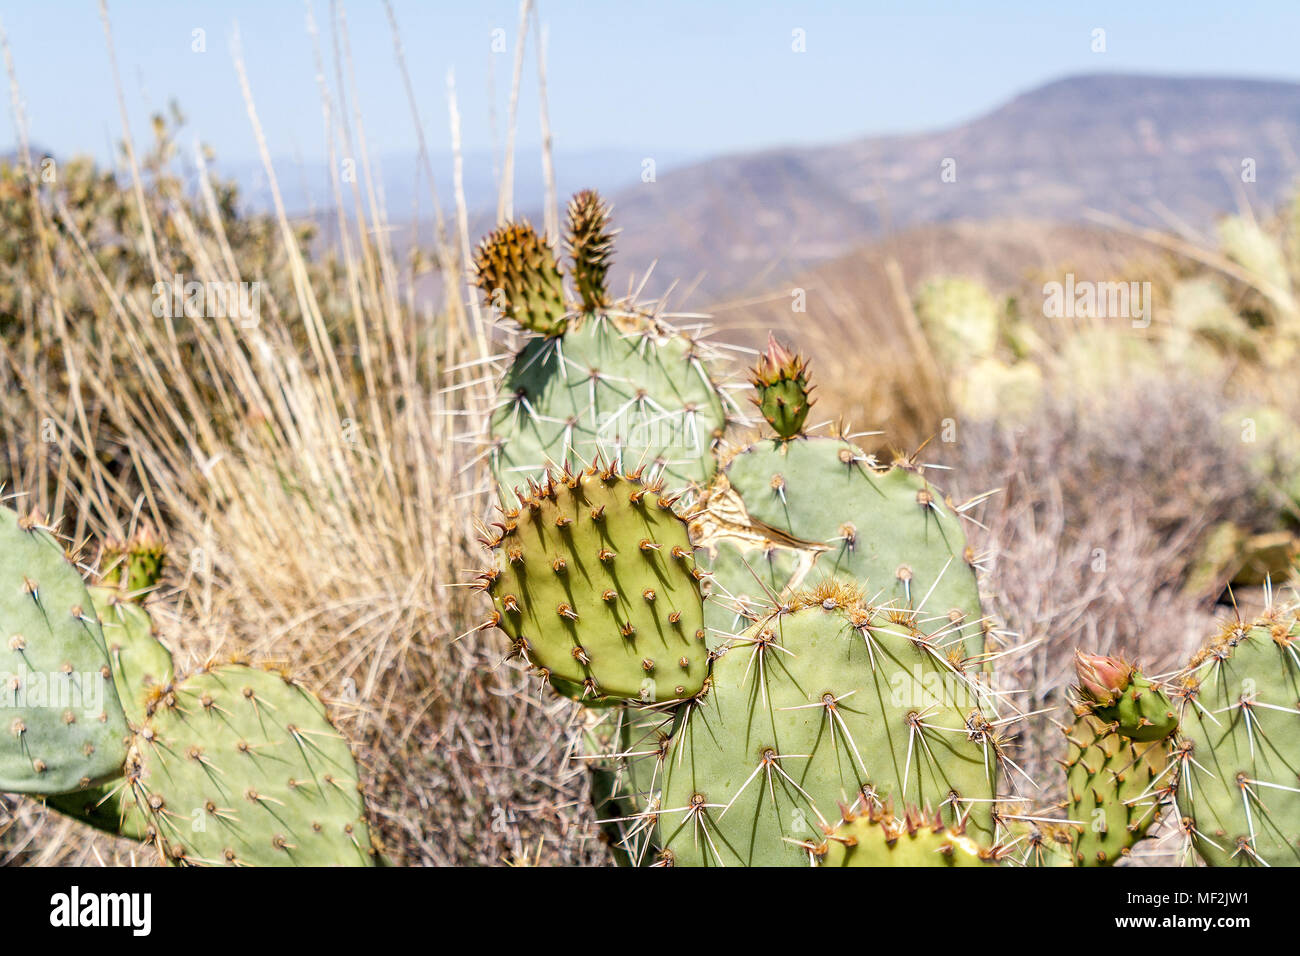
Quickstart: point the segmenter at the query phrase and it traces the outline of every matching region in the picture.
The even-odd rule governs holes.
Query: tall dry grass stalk
[[[166,588],[153,605],[183,671],[214,655],[239,654],[284,662],[323,693],[345,732],[357,742],[376,828],[390,857],[400,864],[495,863],[563,848],[565,860],[599,859],[582,801],[584,775],[564,761],[572,740],[572,705],[545,699],[502,659],[502,648],[470,629],[478,613],[457,583],[479,558],[473,522],[487,511],[485,475],[461,435],[482,418],[489,401],[489,328],[466,288],[469,237],[457,156],[457,230],[445,229],[422,136],[421,151],[438,215],[435,257],[446,279],[437,314],[413,309],[370,165],[341,5],[331,5],[336,87],[320,86],[332,170],[349,157],[362,173],[348,188],[335,173],[331,185],[338,226],[338,259],[325,286],[285,208],[237,43],[233,61],[274,198],[277,249],[286,268],[274,275],[243,274],[235,260],[201,155],[198,189],[210,221],[197,223],[182,204],[161,211],[142,200],[146,187],[130,146],[127,155],[155,280],[167,282],[180,267],[154,236],[167,234],[192,265],[186,281],[262,284],[262,310],[256,325],[221,318],[191,321],[154,313],[151,288],[124,285],[105,274],[65,209],[48,209],[33,181],[31,198],[41,239],[72,272],[56,276],[52,262],[31,290],[31,320],[19,341],[0,344],[5,470],[23,505],[53,513],[76,541],[121,533],[142,517],[164,530],[173,560]],[[43,863],[122,862],[151,856],[57,818],[29,801],[6,800],[0,815],[5,858]],[[96,307],[93,328],[79,327],[61,308],[70,287]],[[319,67],[325,62],[309,7],[308,28]]]

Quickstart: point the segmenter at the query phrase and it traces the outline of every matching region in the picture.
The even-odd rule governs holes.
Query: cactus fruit
[[[480,575],[480,586],[495,602],[490,622],[508,633],[517,652],[550,677],[582,688],[583,697],[635,699],[649,704],[683,699],[699,693],[707,674],[708,658],[700,581],[705,574],[697,568],[685,522],[673,512],[674,499],[664,494],[661,481],[647,482],[639,471],[625,474],[613,466],[594,465],[578,473],[567,472],[532,487],[517,509],[507,510],[488,544],[494,551],[493,565]]]
[[[912,623],[910,615],[864,601],[856,589],[837,582],[797,593],[770,615],[757,622],[715,660],[707,693],[679,710],[679,724],[665,760],[667,775],[659,826],[665,859],[684,865],[798,865],[809,835],[830,822],[836,804],[862,794],[867,799],[938,808],[945,826],[966,828],[974,839],[993,841],[992,802],[1002,760],[1001,738],[980,703],[986,694],[978,674],[953,661]]]
[[[781,440],[789,440],[801,434],[812,404],[811,391],[807,375],[807,360],[796,354],[792,354],[778,343],[773,335],[769,333],[768,349],[760,356],[750,381],[756,390],[755,402],[764,419]]]
[[[93,603],[78,571],[68,562],[61,547],[35,516],[24,518],[0,506],[0,654],[6,657],[0,668],[0,706],[6,713],[0,736],[0,791],[56,795],[88,787],[120,773],[126,757],[127,721],[114,686],[108,653]]]
[[[838,439],[805,438],[791,441],[762,440],[732,458],[724,471],[729,488],[740,497],[752,524],[817,548],[820,552],[809,575],[810,582],[834,577],[860,583],[876,600],[913,613],[915,621],[944,645],[974,660],[985,654],[984,624],[976,578],[957,511],[947,506],[916,468],[901,463],[884,470],[852,443]]]
[[[1104,722],[1114,724],[1118,732],[1136,741],[1147,742],[1165,739],[1178,727],[1178,718],[1175,705],[1159,686],[1145,677],[1130,663],[1120,658],[1086,654],[1076,649],[1075,662],[1079,691],[1089,711]]]
[[[142,525],[127,541],[110,541],[105,544],[100,555],[99,565],[101,569],[100,582],[103,586],[115,588],[127,595],[135,598],[155,588],[161,581],[166,559],[165,545],[150,528]]]
[[[150,824],[163,857],[176,865],[367,866],[374,863],[355,760],[347,742],[331,724],[319,699],[280,674],[241,664],[222,664],[189,676],[155,710],[138,736],[129,781],[149,810]]]
[[[1194,657],[1181,680],[1182,720],[1175,754],[1181,768],[1176,802],[1195,849],[1208,865],[1300,865],[1300,708],[1300,624],[1294,612],[1271,608],[1252,625],[1231,621]]]
[[[623,704],[610,707],[585,709],[584,760],[592,772],[592,801],[598,823],[616,861],[621,866],[652,865],[657,858],[657,817],[664,772],[663,763],[672,722],[672,714]]]
[[[1176,707],[1163,690],[1122,659],[1076,653],[1079,698],[1073,726],[1067,729],[1068,751],[1065,761],[1068,787],[1067,815],[1073,823],[1072,851],[1078,866],[1111,865],[1127,854],[1160,816],[1161,808],[1174,789],[1177,768],[1172,758],[1173,745],[1169,738],[1177,726]]]
[[[484,293],[490,305],[529,330],[545,336],[559,336],[568,325],[562,276],[552,250],[527,221],[505,225],[493,232],[480,243],[475,257],[476,283]]]
[[[910,867],[975,866],[998,863],[998,855],[995,850],[981,846],[958,829],[950,829],[938,817],[909,807],[898,817],[888,805],[883,807],[859,797],[853,808],[844,809],[840,822],[830,829],[823,841],[807,846],[814,865],[826,867],[857,867],[902,866]]]
[[[583,190],[573,197],[567,207],[568,236],[566,246],[571,258],[573,279],[583,312],[591,313],[606,309],[610,304],[606,286],[613,248],[613,235],[609,228],[610,206],[593,190]]]

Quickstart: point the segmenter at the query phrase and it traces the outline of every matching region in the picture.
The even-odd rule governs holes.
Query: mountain
[[[882,235],[919,224],[988,219],[1084,222],[1094,210],[1166,229],[1205,231],[1215,217],[1245,202],[1264,212],[1285,198],[1300,170],[1300,84],[1225,78],[1089,75],[1064,79],[1041,86],[970,122],[935,132],[866,138],[836,145],[777,149],[714,159],[664,173],[655,182],[630,185],[613,196],[624,280],[658,261],[647,290],[662,290],[670,280],[699,288],[686,305],[699,305],[765,288]],[[1242,163],[1252,159],[1256,181],[1242,182]],[[952,160],[956,181],[941,180],[945,160]]]

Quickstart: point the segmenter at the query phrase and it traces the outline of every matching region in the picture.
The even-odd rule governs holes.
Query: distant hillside
[[[1064,79],[1027,92],[983,117],[953,128],[926,134],[870,138],[837,145],[786,149],[714,159],[661,175],[656,183],[631,185],[614,196],[622,268],[640,273],[657,257],[655,289],[674,279],[688,287],[702,277],[693,305],[763,287],[843,254],[874,237],[911,225],[991,218],[1082,222],[1089,210],[1101,210],[1149,225],[1203,229],[1244,197],[1258,209],[1271,208],[1284,198],[1300,171],[1300,84],[1235,79],[1099,75]],[[1254,159],[1257,182],[1241,183],[1241,163]],[[955,159],[956,182],[941,182],[941,163]]]

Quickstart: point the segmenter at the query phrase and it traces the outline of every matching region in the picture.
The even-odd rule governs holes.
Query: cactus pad
[[[1113,865],[1136,844],[1159,818],[1163,802],[1173,790],[1174,769],[1171,758],[1171,744],[1168,740],[1140,741],[1130,738],[1083,707],[1067,734],[1069,743],[1066,767],[1069,797],[1065,812],[1073,823],[1071,847],[1077,866]]]
[[[860,799],[853,809],[844,811],[841,819],[820,843],[811,846],[810,853],[816,865],[828,867],[870,867],[893,866],[916,867],[972,866],[997,863],[997,855],[992,849],[984,848],[961,832],[948,828],[937,816],[909,808],[898,817],[888,808]]]
[[[1197,852],[1210,865],[1300,866],[1300,704],[1300,626],[1293,613],[1273,609],[1251,626],[1234,622],[1225,627],[1195,658],[1184,676],[1182,721],[1176,755],[1181,766],[1176,801]]]
[[[38,522],[0,507],[0,675],[0,709],[5,713],[0,731],[0,791],[51,794],[80,790],[119,773],[126,758],[127,722],[114,687],[104,639],[89,592],[55,540]]]
[[[751,523],[823,549],[809,576],[810,581],[835,577],[857,582],[873,601],[915,613],[917,624],[947,647],[974,660],[984,654],[984,625],[977,581],[959,517],[917,471],[899,465],[880,470],[856,445],[836,439],[809,438],[785,442],[761,441],[732,458],[725,471],[731,489],[742,498]]]
[[[548,479],[498,522],[499,534],[490,542],[495,559],[480,581],[494,601],[493,621],[510,636],[517,650],[551,677],[582,687],[587,697],[607,696],[653,703],[692,697],[702,688],[708,667],[700,578],[685,523],[672,510],[673,499],[663,496],[661,486],[610,467],[593,466],[581,472]]]
[[[140,768],[134,784],[147,803],[159,848],[169,862],[186,865],[363,866],[374,865],[356,764],[347,741],[333,728],[319,699],[280,674],[240,664],[227,664],[191,675],[157,708],[138,738]]]
[[[1001,762],[1001,740],[981,704],[984,692],[978,676],[955,664],[902,616],[866,604],[855,590],[835,582],[792,596],[780,610],[756,623],[715,661],[707,695],[685,707],[666,759],[668,773],[659,825],[667,856],[680,865],[797,865],[806,851],[800,847],[832,820],[836,805],[863,795],[867,799],[937,807],[946,826],[965,826],[975,839],[992,841],[992,800]]]
[[[557,339],[538,338],[529,341],[515,359],[502,384],[498,404],[492,418],[492,466],[505,500],[512,500],[511,490],[541,479],[546,469],[580,468],[599,457],[658,468],[674,489],[709,480],[715,467],[710,447],[726,423],[721,397],[709,376],[700,348],[684,336],[647,319],[640,323],[593,317]]]
[[[117,588],[92,587],[90,591],[105,635],[116,690],[131,726],[137,730],[171,691],[175,675],[171,654],[156,638],[152,619],[142,606],[126,600]],[[100,786],[46,799],[48,805],[95,827],[122,836],[142,840],[149,838],[149,820],[127,777]]]

